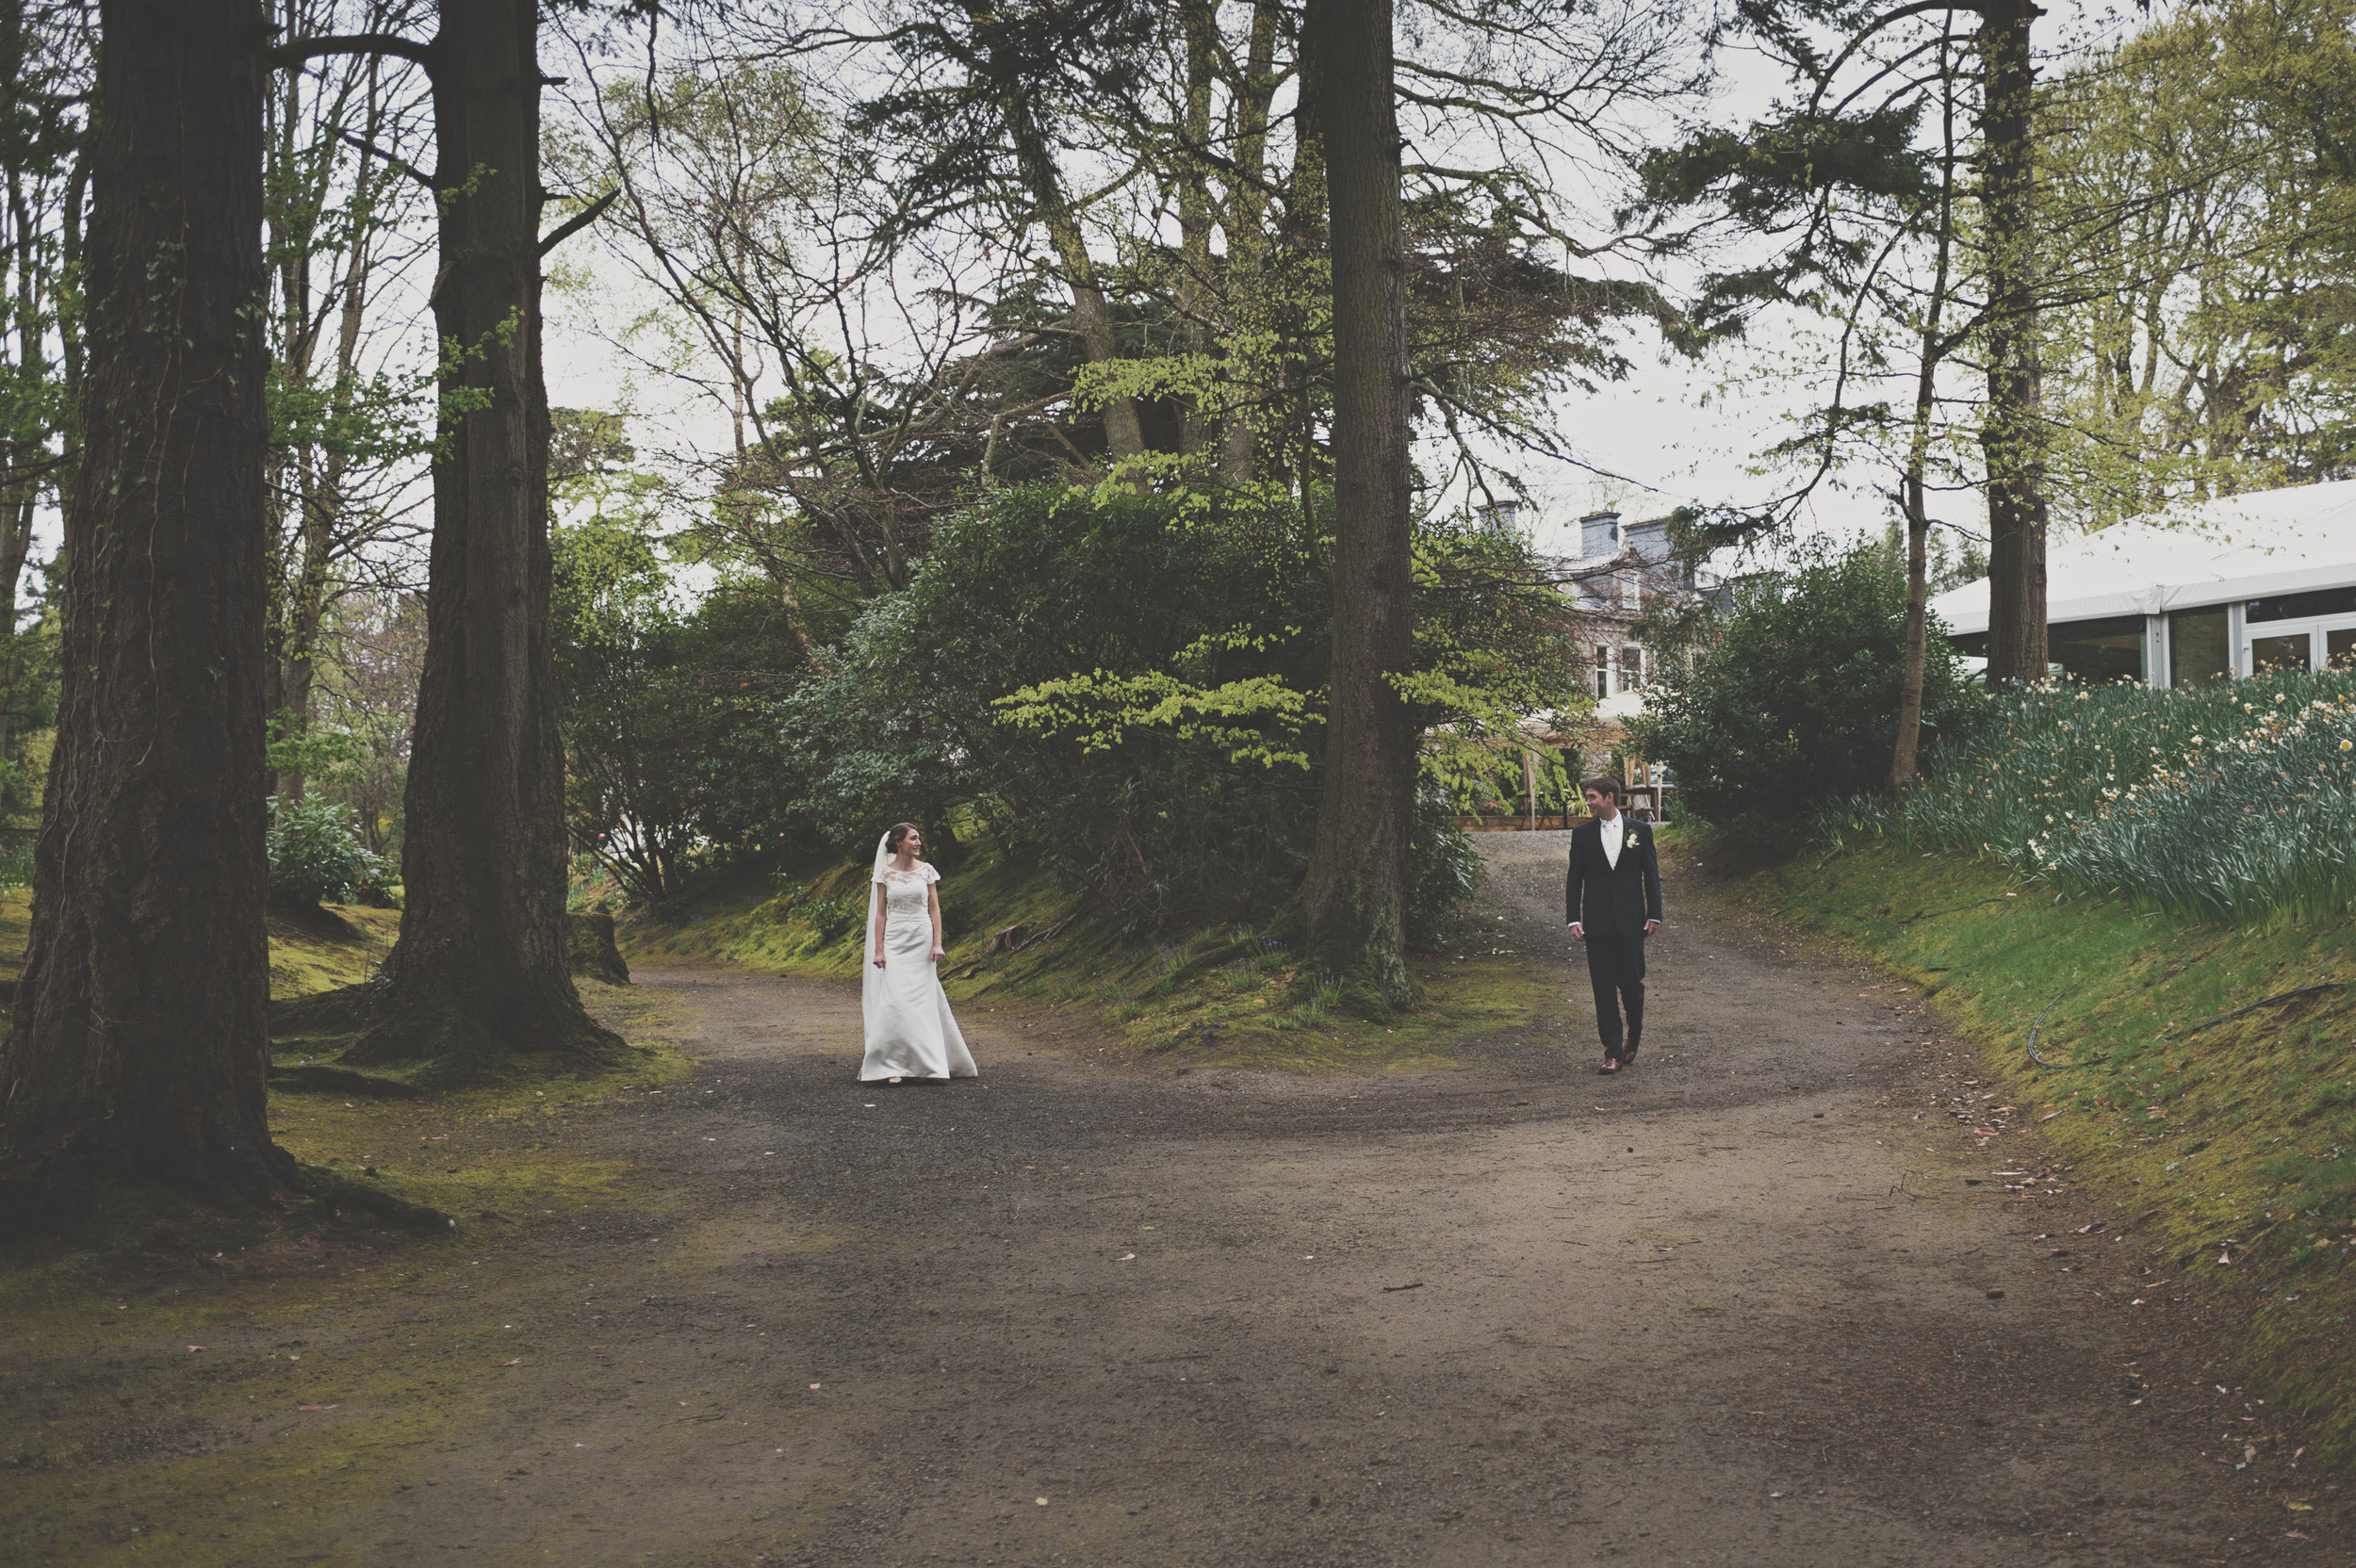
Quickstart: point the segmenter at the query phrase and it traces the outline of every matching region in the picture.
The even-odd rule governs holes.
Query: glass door
[[[2339,622],[2328,621],[2322,625],[2322,667],[2342,670],[2356,669],[2356,617],[2348,617]]]
[[[2252,624],[2249,629],[2250,667],[2254,675],[2284,670],[2356,669],[2356,614],[2340,614],[2308,621]]]
[[[2261,675],[2289,670],[2303,671],[2312,668],[2312,650],[2315,639],[2307,629],[2294,631],[2267,628],[2263,634],[2254,629],[2250,639],[2251,667],[2253,674]]]

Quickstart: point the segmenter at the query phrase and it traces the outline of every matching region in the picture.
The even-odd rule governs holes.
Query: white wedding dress
[[[860,1082],[896,1077],[939,1080],[978,1076],[978,1070],[955,1020],[931,955],[933,936],[927,891],[940,879],[934,868],[921,861],[903,872],[879,849],[871,895],[870,918],[864,941],[862,1007],[865,1030],[865,1054],[859,1075]],[[880,897],[884,906],[883,968],[874,965],[875,901]]]

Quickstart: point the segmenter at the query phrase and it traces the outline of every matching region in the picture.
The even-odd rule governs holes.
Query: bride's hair
[[[894,825],[889,831],[886,840],[887,853],[896,856],[908,834],[921,831],[915,824],[903,822]]]

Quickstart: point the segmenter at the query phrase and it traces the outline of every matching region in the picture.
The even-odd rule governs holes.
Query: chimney
[[[1612,510],[1602,510],[1580,517],[1580,558],[1589,560],[1611,557],[1619,553],[1621,547],[1619,532],[1619,514]]]
[[[1667,563],[1670,553],[1667,533],[1668,518],[1659,518],[1628,526],[1624,531],[1627,543],[1647,565],[1658,565]]]

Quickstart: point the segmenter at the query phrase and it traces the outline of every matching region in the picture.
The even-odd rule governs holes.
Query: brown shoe
[[[1618,1058],[1607,1057],[1597,1070],[1605,1074],[1616,1073],[1620,1069],[1622,1064]]]

